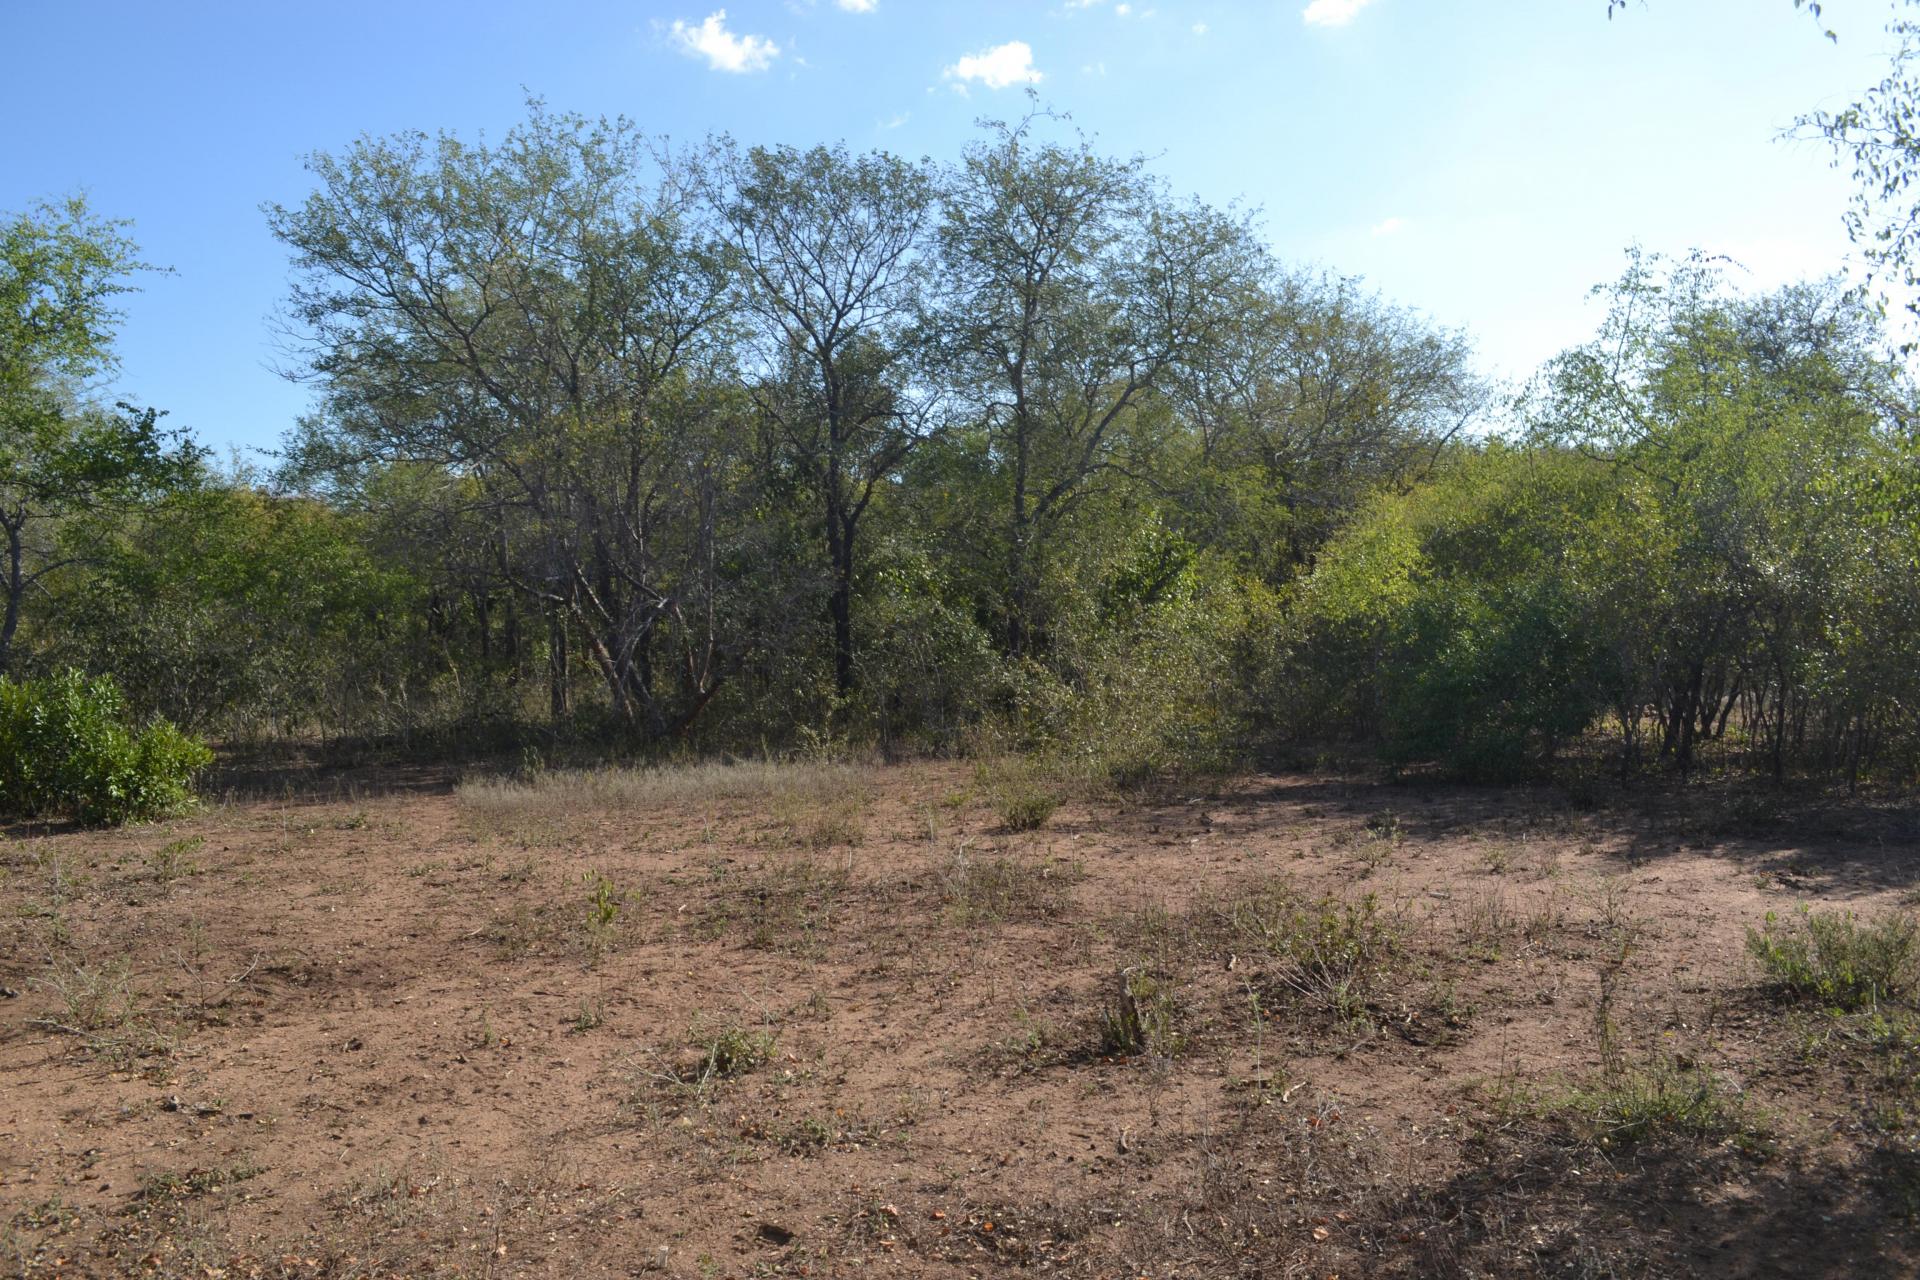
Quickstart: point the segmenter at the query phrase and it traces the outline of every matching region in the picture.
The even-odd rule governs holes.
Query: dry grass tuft
[[[541,772],[519,777],[474,779],[461,783],[455,795],[464,814],[479,831],[525,847],[561,846],[574,840],[599,818],[686,809],[707,811],[746,804],[781,815],[821,813],[833,819],[805,827],[798,836],[804,844],[817,838],[827,843],[857,843],[857,836],[849,838],[869,781],[868,770],[849,765],[761,760],[676,766]]]

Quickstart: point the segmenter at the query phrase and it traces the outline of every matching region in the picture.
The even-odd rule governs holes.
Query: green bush
[[[1798,915],[1798,927],[1783,926],[1770,911],[1761,930],[1747,929],[1747,949],[1771,978],[1790,991],[1812,996],[1837,1007],[1850,1009],[1871,1006],[1913,990],[1920,956],[1920,924],[1905,914],[1891,914],[1866,922],[1849,912],[1831,911],[1813,912],[1803,906]]]
[[[131,727],[124,701],[111,678],[90,679],[75,669],[43,679],[15,681],[0,676],[0,812],[22,817],[70,816],[88,824],[117,824],[156,817],[182,809],[191,802],[191,778],[213,760],[210,750],[162,719],[136,731]]]

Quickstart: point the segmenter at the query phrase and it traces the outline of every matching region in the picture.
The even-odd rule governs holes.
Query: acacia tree
[[[757,405],[780,439],[781,451],[821,502],[829,577],[827,611],[831,625],[835,691],[844,697],[855,684],[853,605],[861,524],[882,481],[895,474],[928,427],[930,403],[915,379],[913,331],[921,315],[924,267],[920,255],[937,193],[928,167],[881,153],[853,156],[843,148],[730,150],[710,191],[744,272],[744,294],[756,324]]]
[[[55,534],[61,523],[80,513],[131,503],[192,480],[201,454],[181,434],[160,428],[160,412],[122,404],[111,412],[87,402],[85,382],[116,368],[112,333],[121,316],[115,301],[133,288],[129,277],[146,267],[126,232],[127,222],[96,217],[79,196],[60,203],[45,203],[0,222],[0,531],[5,535],[4,615],[0,617],[0,675],[9,671],[25,598],[40,582],[70,562],[58,552]]]
[[[416,133],[361,141],[343,155],[310,158],[320,188],[299,208],[269,207],[272,231],[295,251],[294,316],[303,328],[309,374],[324,386],[326,413],[308,424],[297,458],[305,472],[347,473],[366,464],[431,466],[459,479],[461,499],[487,509],[499,579],[555,616],[558,642],[578,633],[619,718],[650,736],[685,730],[720,688],[745,641],[719,631],[720,550],[739,491],[740,423],[724,388],[728,279],[723,256],[696,219],[686,165],[657,154],[630,123],[550,114],[535,102],[528,120],[493,147]]]
[[[991,137],[970,148],[948,184],[947,210],[940,234],[942,299],[948,366],[1005,482],[1003,615],[1007,653],[1018,658],[1033,650],[1043,621],[1037,575],[1056,530],[1112,475],[1137,469],[1155,433],[1132,431],[1139,411],[1181,365],[1203,351],[1219,332],[1240,282],[1255,269],[1257,255],[1245,226],[1202,205],[1172,203],[1147,176],[1141,159],[1118,161],[1097,155],[1084,141],[1070,147],[1037,138],[1042,116],[1034,113],[1016,125],[990,124]]]

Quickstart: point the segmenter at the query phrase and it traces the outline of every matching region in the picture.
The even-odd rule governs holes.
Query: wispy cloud
[[[1344,26],[1353,21],[1373,0],[1312,0],[1303,11],[1303,21],[1309,25],[1335,27]]]
[[[1040,83],[1044,74],[1033,65],[1031,48],[1025,41],[1010,41],[961,58],[944,72],[944,76],[963,92],[969,83],[979,83],[990,89],[996,90],[1023,83]]]
[[[1191,29],[1193,34],[1197,36],[1204,36],[1208,33],[1210,29],[1208,24],[1204,22],[1197,22],[1192,25]]]
[[[878,0],[836,0],[838,7],[844,11],[859,13],[872,13],[877,8]]]
[[[911,119],[911,112],[902,112],[896,114],[881,124],[881,128],[885,130],[893,130],[905,126]]]
[[[670,37],[684,55],[704,59],[711,69],[740,74],[765,71],[780,54],[778,45],[763,36],[736,34],[726,28],[726,11],[722,9],[714,12],[696,26],[676,19],[669,28]]]
[[[1407,224],[1404,218],[1397,216],[1387,218],[1378,224],[1371,228],[1371,235],[1377,238],[1395,235],[1404,229]]]

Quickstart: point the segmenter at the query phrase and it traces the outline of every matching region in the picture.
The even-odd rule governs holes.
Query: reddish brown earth
[[[1903,911],[1920,865],[1920,824],[1907,809],[1707,788],[1609,800],[1582,812],[1556,792],[1399,786],[1302,774],[1064,805],[1040,831],[1012,833],[969,767],[913,765],[621,796],[434,787],[212,805],[186,820],[114,832],[12,830],[0,863],[0,1274],[223,1276],[1473,1276],[1842,1276],[1915,1274],[1920,1165],[1911,1137],[1912,1056],[1867,1047],[1863,1024],[1780,999],[1744,954],[1745,927],[1802,903]],[[1661,1064],[1707,1085],[1739,1121],[1707,1132],[1621,1137],[1577,1100]],[[1101,1027],[1130,1008],[1158,1032],[1157,1052],[1125,1053]],[[1342,1000],[1320,979],[1336,969],[1353,981]]]

